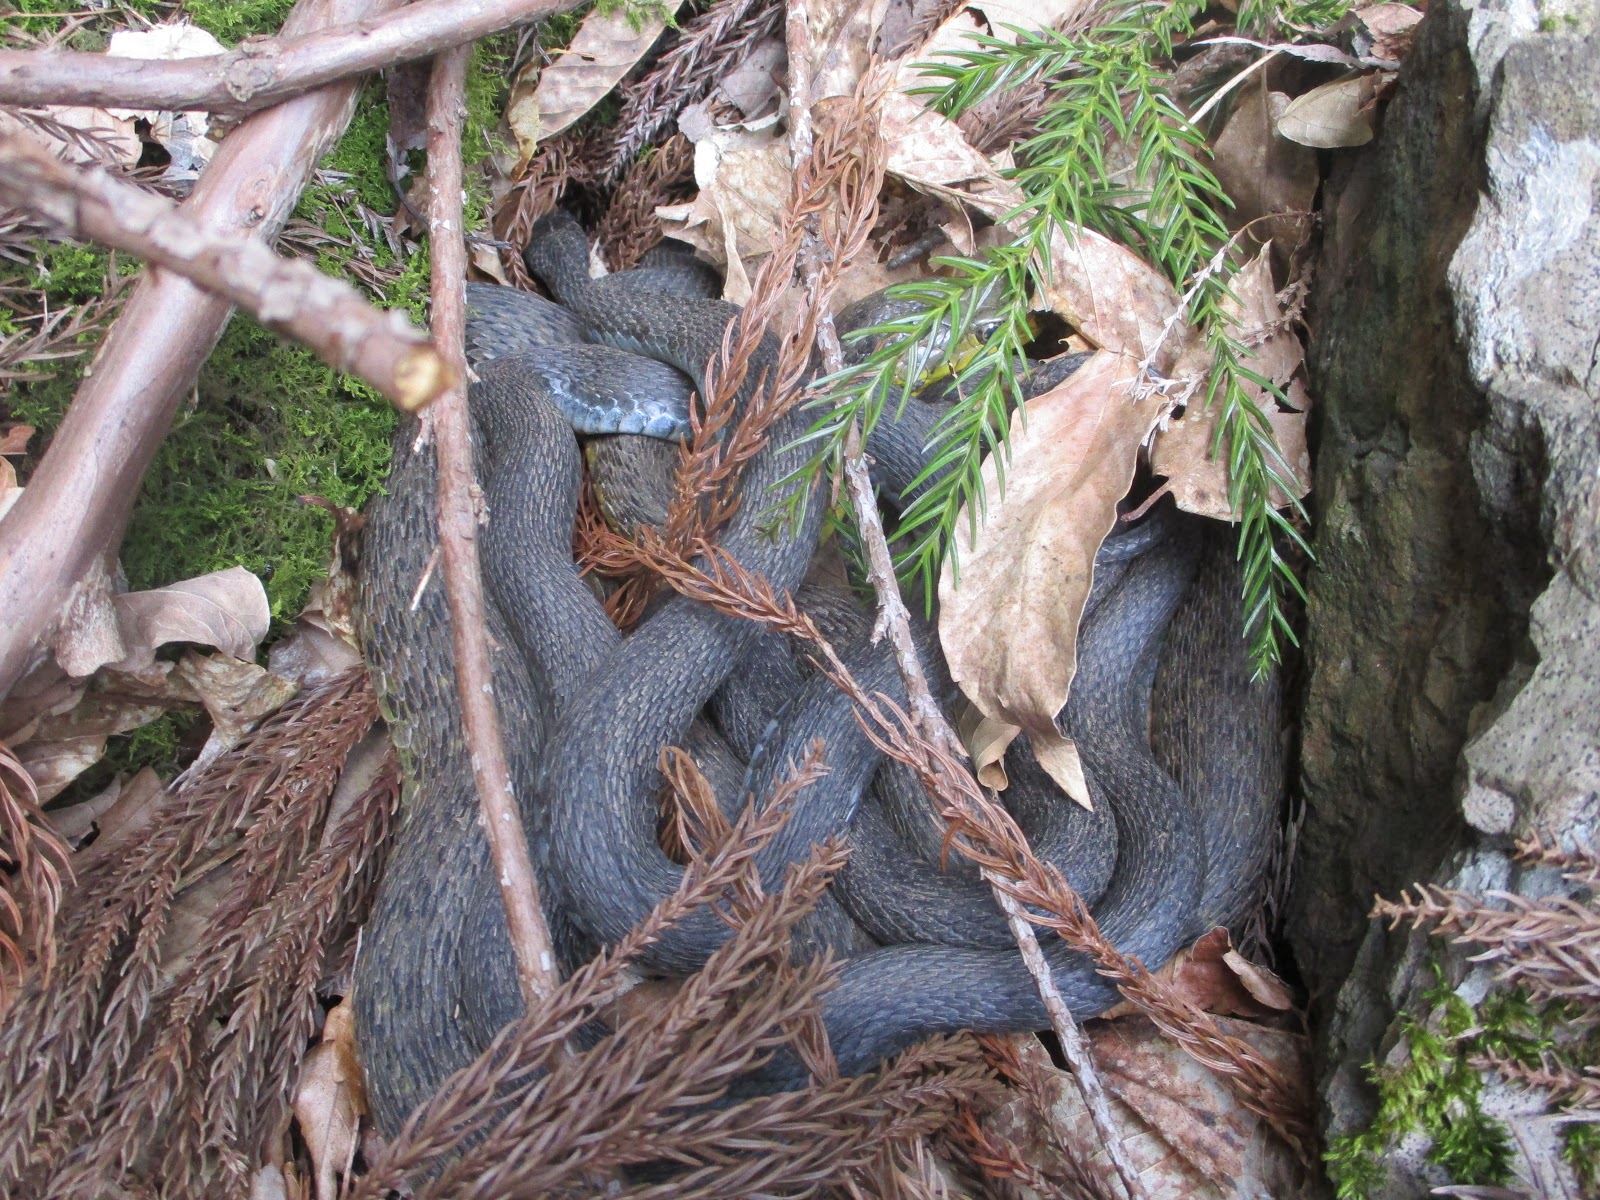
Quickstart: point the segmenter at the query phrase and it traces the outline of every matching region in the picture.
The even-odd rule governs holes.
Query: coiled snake
[[[822,736],[831,773],[807,792],[759,864],[769,884],[817,840],[848,831],[854,855],[835,891],[877,947],[838,912],[815,924],[815,938],[850,954],[823,1014],[841,1069],[854,1074],[935,1031],[1039,1029],[1048,1022],[1032,981],[970,871],[941,872],[907,842],[908,781],[886,769],[830,683],[802,678],[782,647],[752,625],[675,596],[624,639],[612,626],[571,562],[571,534],[580,481],[579,447],[561,406],[581,390],[606,415],[589,429],[632,426],[671,435],[691,380],[697,389],[737,308],[660,292],[665,276],[587,278],[587,239],[560,213],[537,226],[528,262],[565,307],[474,288],[469,349],[481,363],[470,398],[489,520],[483,539],[495,681],[513,777],[557,939],[571,956],[620,937],[679,882],[681,871],[657,845],[658,749],[690,740],[740,782],[735,751],[766,740],[745,784],[760,796],[803,744]],[[1252,686],[1238,630],[1236,571],[1219,534],[1160,509],[1151,522],[1107,543],[1080,636],[1079,672],[1060,724],[1078,739],[1099,817],[1048,791],[1024,749],[1011,763],[1019,820],[1086,893],[1106,934],[1153,967],[1210,924],[1232,920],[1253,894],[1280,784],[1275,683]],[[354,1002],[374,1116],[387,1133],[521,1011],[499,894],[492,882],[456,706],[447,613],[439,580],[427,578],[434,549],[434,454],[412,427],[399,433],[388,493],[369,507],[359,577],[366,653],[406,770],[403,825],[357,960]],[[763,504],[745,502],[720,537],[725,552],[781,589],[799,588],[816,542],[819,504],[799,529],[770,529]],[[783,417],[742,478],[746,496],[773,496],[805,461],[800,414]],[[916,404],[872,444],[893,495],[917,468],[935,410]],[[695,970],[729,931],[711,914],[672,928],[641,965],[667,975]],[[1081,1017],[1103,1012],[1116,994],[1082,957],[1049,940],[1045,950],[1067,1004]],[[899,684],[886,650],[869,645],[863,622],[844,611],[833,629],[863,685],[893,693]],[[776,692],[794,697],[782,714],[740,712]],[[755,355],[746,391],[776,354],[769,336]],[[699,718],[711,704],[732,749]]]

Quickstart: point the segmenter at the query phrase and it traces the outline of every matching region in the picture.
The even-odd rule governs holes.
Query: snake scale
[[[496,691],[513,778],[559,948],[569,962],[621,936],[678,884],[682,871],[657,844],[658,749],[686,742],[710,762],[720,801],[765,792],[801,746],[823,736],[830,773],[802,795],[790,820],[758,862],[768,884],[819,839],[847,832],[854,855],[801,948],[831,947],[848,956],[823,1015],[841,1070],[855,1074],[935,1031],[1028,1031],[1048,1024],[1032,981],[971,869],[941,871],[927,854],[926,802],[901,770],[885,766],[830,683],[806,676],[780,639],[679,596],[664,600],[626,639],[614,629],[572,563],[571,537],[582,466],[567,392],[584,391],[593,430],[629,427],[669,438],[738,309],[677,286],[666,269],[589,280],[587,239],[572,218],[558,213],[537,225],[526,258],[561,306],[501,289],[471,289],[468,351],[479,365],[469,400],[489,521],[482,537]],[[1029,833],[1094,901],[1095,918],[1118,947],[1155,967],[1207,926],[1236,919],[1255,892],[1280,785],[1276,683],[1252,684],[1237,625],[1238,572],[1221,533],[1159,506],[1150,519],[1106,543],[1080,634],[1079,671],[1059,725],[1078,740],[1097,813],[1087,815],[1054,792],[1022,744],[1009,760],[1008,803]],[[398,433],[388,493],[369,506],[358,577],[366,654],[405,770],[402,827],[356,962],[354,999],[360,1045],[378,1128],[387,1134],[522,1009],[503,913],[490,868],[454,695],[453,659],[442,583],[433,575],[435,458],[415,421]],[[746,500],[720,538],[724,551],[780,589],[800,589],[818,536],[820,504],[799,528],[773,530],[751,496],[773,497],[805,461],[799,413],[781,419],[742,477]],[[891,501],[909,488],[938,409],[914,402],[899,422],[885,422],[870,446]],[[894,693],[900,685],[886,648],[872,646],[865,617],[842,604],[825,623],[864,685]],[[663,975],[694,971],[729,931],[706,912],[669,930],[640,965]],[[1083,957],[1048,939],[1044,948],[1067,1005],[1080,1017],[1100,1013],[1117,997]],[[769,335],[757,351],[739,405],[776,352]],[[760,1086],[791,1087],[804,1080],[780,1060]],[[936,672],[943,670],[930,634],[920,631]]]

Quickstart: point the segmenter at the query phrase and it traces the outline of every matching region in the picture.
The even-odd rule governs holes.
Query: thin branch
[[[575,0],[484,0],[464,5],[455,0],[419,0],[395,12],[307,34],[285,28],[278,38],[250,40],[224,54],[176,60],[139,59],[71,51],[0,51],[0,103],[67,105],[248,114],[329,84],[429,56],[574,6]],[[369,9],[393,7],[373,4]]]
[[[526,839],[513,796],[494,697],[477,547],[478,515],[473,498],[473,473],[464,388],[449,388],[430,413],[438,451],[438,523],[463,725],[494,867],[506,909],[522,993],[529,1011],[537,1011],[555,986],[555,959],[549,930],[545,924]],[[466,377],[464,354],[466,250],[462,235],[462,164],[460,152],[468,48],[456,48],[436,59],[428,93],[427,148],[434,337],[458,379]]]
[[[90,566],[120,536],[145,471],[233,308],[229,303],[168,272],[146,271],[125,305],[27,487],[0,524],[0,693],[7,693],[30,664],[36,646]],[[281,229],[318,160],[347,125],[354,103],[354,85],[340,83],[256,114],[225,138],[181,209],[187,217],[214,231],[245,234],[269,243]],[[306,35],[338,15],[357,18],[383,9],[389,0],[300,0],[284,24],[285,36]]]
[[[450,371],[423,334],[398,310],[382,311],[369,304],[355,288],[301,260],[282,258],[264,243],[245,237],[211,232],[169,201],[117,179],[100,167],[76,168],[66,164],[28,137],[0,135],[0,201],[43,215],[73,239],[96,241],[173,271],[253,314],[266,328],[305,344],[336,370],[361,376],[409,413],[428,403],[451,382]]]

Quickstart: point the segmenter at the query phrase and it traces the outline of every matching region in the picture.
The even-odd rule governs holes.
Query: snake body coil
[[[725,712],[741,691],[726,678],[740,660],[772,662],[773,643],[750,624],[676,597],[622,639],[574,571],[569,543],[579,480],[578,452],[559,383],[598,385],[618,413],[633,405],[627,389],[647,371],[590,346],[585,376],[560,352],[526,346],[548,338],[583,338],[672,365],[704,392],[704,370],[739,311],[723,303],[662,296],[625,275],[589,281],[583,232],[559,214],[537,227],[528,260],[566,308],[529,306],[526,326],[479,292],[470,344],[482,365],[471,396],[490,517],[483,541],[497,688],[514,780],[558,936],[571,955],[621,937],[681,880],[655,838],[659,747],[681,743],[714,694]],[[1120,948],[1155,967],[1211,920],[1233,917],[1251,881],[1278,788],[1269,693],[1242,685],[1243,645],[1218,614],[1232,612],[1229,569],[1201,556],[1191,524],[1170,513],[1110,544],[1080,637],[1079,671],[1062,723],[1077,740],[1101,816],[1058,821],[1039,803],[1038,823],[1091,895],[1102,928]],[[447,616],[437,579],[410,606],[433,552],[433,455],[411,429],[399,437],[389,494],[370,508],[360,578],[367,650],[407,771],[404,825],[357,963],[356,1014],[376,1119],[386,1133],[520,1010],[503,914],[490,874],[456,708]],[[1033,984],[970,873],[942,874],[902,840],[894,780],[826,681],[800,682],[786,711],[723,720],[735,750],[766,742],[749,781],[758,796],[804,742],[825,736],[830,775],[805,792],[792,818],[759,860],[767,884],[819,840],[848,830],[860,853],[837,890],[864,925],[890,944],[849,958],[823,1014],[840,1067],[853,1074],[935,1031],[1039,1029],[1047,1020]],[[720,538],[724,551],[780,589],[798,588],[815,542],[818,518],[778,537],[760,521],[765,504],[746,502]],[[667,974],[694,971],[729,932],[705,912],[676,926],[647,953],[644,966]],[[742,478],[747,496],[765,496],[803,464],[800,415],[782,418]],[[1045,949],[1067,1003],[1079,1016],[1101,1012],[1116,994],[1082,957],[1051,941]],[[927,433],[909,421],[872,448],[906,487]],[[868,689],[898,687],[892,661],[856,630],[853,666]],[[1158,711],[1175,697],[1192,711],[1156,720],[1170,740],[1163,762],[1151,754],[1152,688]],[[776,358],[770,337],[756,353],[739,404]],[[926,914],[954,919],[958,946],[932,940]],[[801,1083],[792,1063],[770,1067],[767,1087]],[[1169,639],[1201,650],[1198,664],[1163,655]],[[1114,814],[1115,838],[1092,837],[1093,822]],[[1232,738],[1219,752],[1207,729],[1220,722]]]

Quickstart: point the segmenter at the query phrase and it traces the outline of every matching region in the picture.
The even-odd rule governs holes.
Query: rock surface
[[[1600,37],[1594,5],[1433,1],[1374,144],[1336,160],[1326,193],[1327,226],[1311,316],[1313,382],[1321,405],[1315,518],[1317,563],[1310,572],[1301,781],[1306,806],[1289,937],[1314,1002],[1327,1133],[1347,1133],[1369,1123],[1375,1102],[1363,1068],[1393,1050],[1393,1017],[1425,988],[1417,939],[1384,931],[1366,918],[1375,894],[1393,896],[1415,880],[1549,890],[1549,871],[1531,881],[1505,857],[1512,838],[1538,831],[1593,836],[1600,805]],[[1392,1163],[1389,1196],[1414,1196],[1437,1181],[1418,1160]],[[1528,1183],[1543,1185],[1540,1165],[1520,1162]]]

